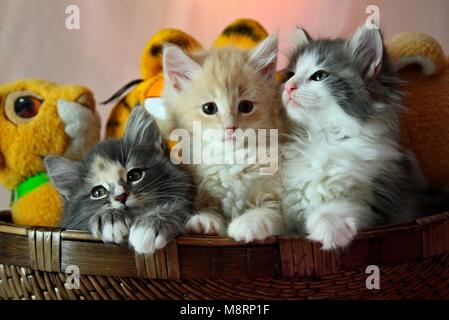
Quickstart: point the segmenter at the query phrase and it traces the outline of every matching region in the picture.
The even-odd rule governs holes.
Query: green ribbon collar
[[[46,172],[41,172],[36,175],[29,178],[18,185],[11,193],[11,198],[10,205],[11,207],[21,198],[28,193],[34,190],[48,182],[49,182],[49,178]]]

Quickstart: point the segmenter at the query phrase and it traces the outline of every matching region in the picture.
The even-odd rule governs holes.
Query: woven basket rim
[[[247,243],[235,241],[228,237],[208,236],[179,236],[164,248],[153,255],[137,255],[125,245],[107,245],[86,231],[66,230],[59,228],[20,226],[2,221],[8,216],[8,212],[0,212],[0,264],[23,266],[36,270],[56,272],[63,272],[68,265],[80,265],[88,274],[138,277],[156,279],[187,279],[216,277],[229,278],[275,277],[286,278],[308,276],[317,276],[361,268],[371,264],[385,265],[396,264],[449,252],[449,212],[419,218],[407,223],[382,226],[362,231],[356,237],[349,247],[339,251],[322,251],[321,245],[300,237],[283,235],[270,237],[264,240]]]
[[[74,230],[57,227],[44,227],[25,225],[20,225],[4,221],[11,213],[5,210],[0,212],[0,232],[17,234],[22,235],[26,235],[28,230],[35,228],[43,228],[57,232],[61,232],[61,238],[69,240],[81,240],[102,243],[102,240],[92,235],[90,232],[82,230]],[[408,228],[416,226],[422,218],[418,218],[409,222],[384,225],[371,228],[359,231],[354,239],[370,238],[384,235],[385,232],[399,231]],[[237,241],[225,236],[191,235],[181,235],[176,238],[177,242],[184,244],[192,244],[201,245],[201,241],[205,241],[212,245],[219,243],[225,242],[229,244],[241,245],[245,245],[246,243],[242,241]],[[252,243],[261,244],[271,244],[275,242],[277,238],[282,237],[282,238],[303,239],[303,237],[294,235],[278,235],[269,237],[264,240],[257,240]],[[449,210],[444,212],[435,214],[427,217],[435,217],[443,215],[449,215]]]

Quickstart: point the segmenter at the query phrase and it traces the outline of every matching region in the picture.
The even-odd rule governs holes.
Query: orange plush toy
[[[431,187],[437,188],[449,185],[449,128],[448,124],[449,116],[449,61],[438,42],[426,34],[409,32],[398,34],[387,42],[387,49],[392,59],[393,65],[405,82],[404,87],[405,94],[404,103],[406,110],[401,117],[401,128],[403,145],[414,151],[421,168]]]

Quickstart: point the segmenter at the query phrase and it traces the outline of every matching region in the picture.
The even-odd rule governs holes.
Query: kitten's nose
[[[289,96],[290,96],[293,91],[297,89],[298,89],[298,87],[296,83],[291,82],[287,82],[285,85],[285,89],[287,92]]]
[[[123,194],[116,196],[115,199],[116,200],[122,203],[123,204],[125,204],[127,199],[129,195],[128,193],[123,193]]]
[[[225,130],[228,131],[228,130],[232,132],[233,132],[238,128],[236,126],[232,126],[230,127],[226,127]]]

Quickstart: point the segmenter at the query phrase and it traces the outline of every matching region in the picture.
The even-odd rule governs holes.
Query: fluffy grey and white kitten
[[[285,81],[282,98],[290,127],[291,139],[283,148],[282,175],[285,195],[283,205],[286,223],[292,233],[306,233],[310,239],[322,242],[324,250],[346,246],[360,229],[382,224],[403,222],[412,218],[418,211],[417,195],[424,193],[425,183],[415,164],[415,159],[402,150],[398,141],[398,113],[401,109],[401,94],[398,81],[390,66],[379,30],[361,27],[350,39],[327,39],[313,40],[303,29],[297,29],[293,35],[294,49],[285,73]]]
[[[151,253],[163,247],[172,239],[183,231],[183,225],[191,213],[193,196],[192,182],[189,176],[171,163],[163,146],[161,135],[154,119],[141,107],[136,107],[131,113],[123,139],[102,141],[87,154],[80,163],[56,156],[48,156],[43,159],[51,180],[65,200],[62,222],[62,228],[89,230],[105,242],[122,243],[129,234],[128,243],[139,253]]]

